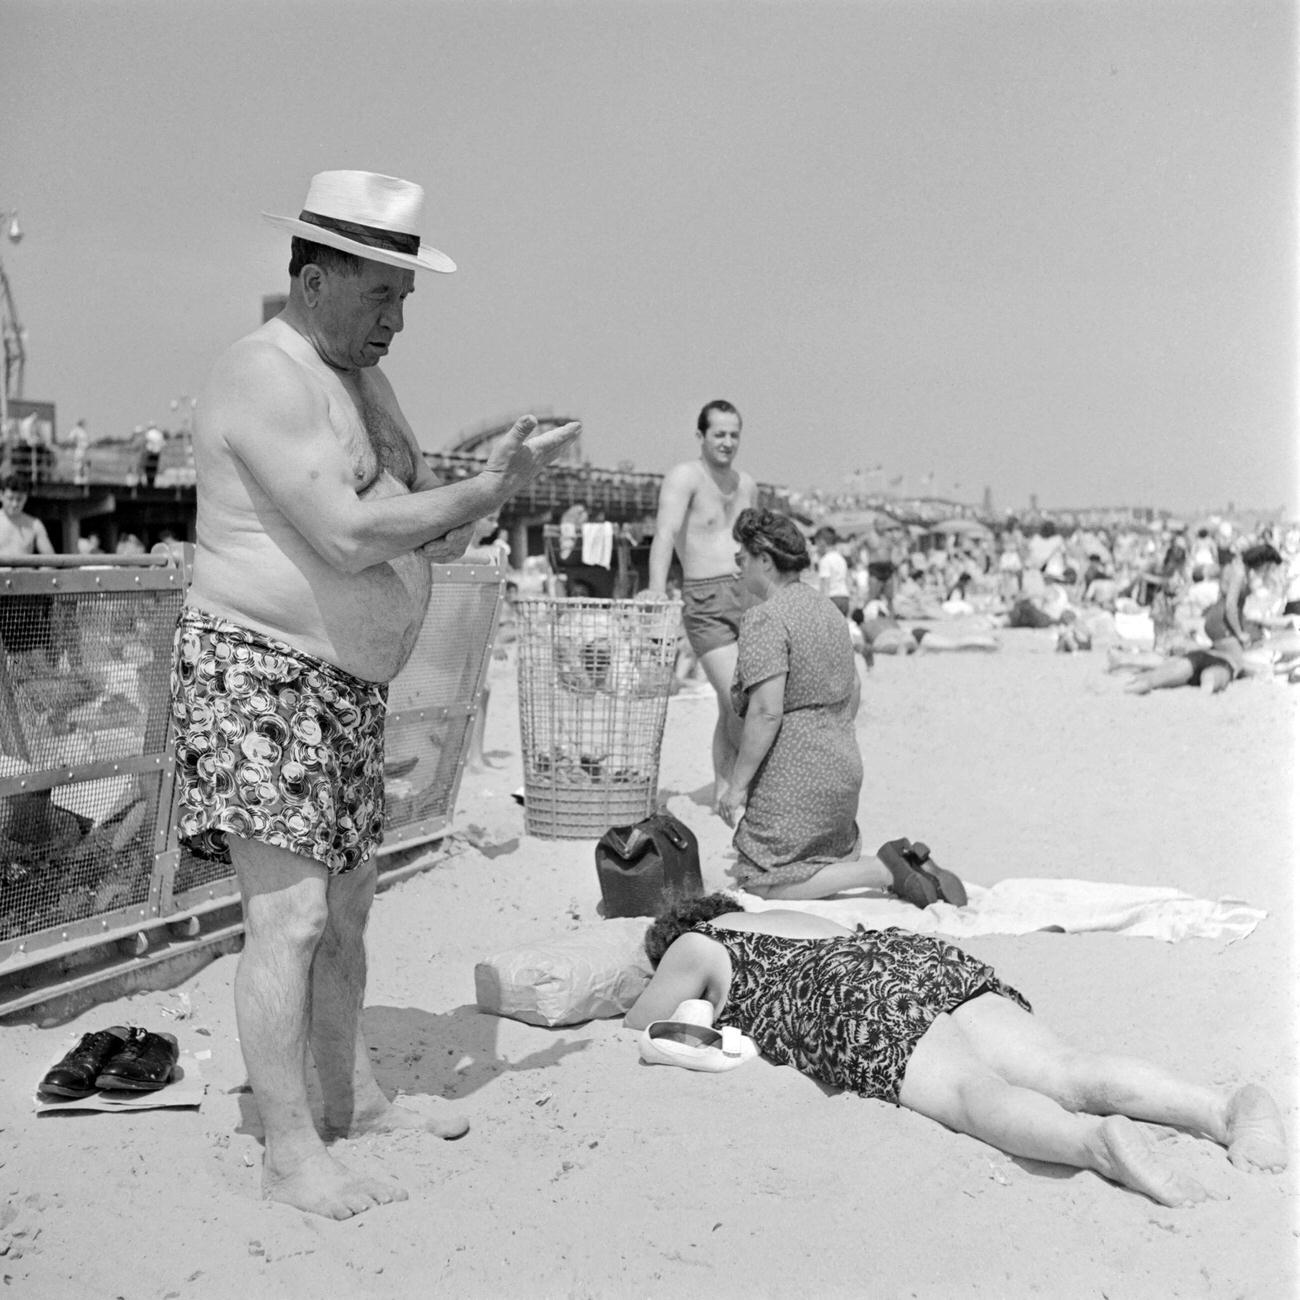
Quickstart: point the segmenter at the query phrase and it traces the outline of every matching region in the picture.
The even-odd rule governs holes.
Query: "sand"
[[[245,1086],[231,1003],[236,957],[222,957],[176,988],[107,1002],[58,1027],[0,1026],[0,1277],[13,1294],[35,1297],[455,1297],[822,1296],[1018,1297],[1283,1296],[1296,1293],[1296,1175],[1245,1175],[1208,1141],[1152,1127],[1159,1149],[1225,1199],[1173,1211],[1086,1173],[1014,1159],[899,1108],[827,1091],[794,1071],[762,1061],[717,1077],[643,1065],[619,1020],[548,1031],[476,1012],[473,963],[493,952],[597,920],[592,843],[530,839],[510,792],[522,782],[513,680],[497,672],[486,738],[491,771],[464,781],[456,839],[429,870],[381,893],[374,909],[365,1025],[381,1084],[395,1093],[448,1097],[473,1120],[472,1133],[454,1144],[414,1135],[340,1143],[343,1158],[401,1181],[411,1198],[339,1225],[257,1199],[258,1115]],[[868,773],[860,820],[868,845],[899,835],[927,840],[939,861],[981,884],[1027,875],[1176,886],[1200,897],[1238,896],[1270,914],[1245,941],[1161,941],[1108,934],[992,936],[966,942],[1077,1042],[1149,1056],[1215,1085],[1260,1081],[1280,1100],[1293,1139],[1297,1128],[1292,798],[1300,689],[1246,682],[1213,699],[1187,688],[1134,699],[1104,669],[1104,654],[1053,655],[1050,632],[1007,632],[1002,652],[879,660],[868,681],[859,729]],[[116,1022],[172,1030],[202,1061],[208,1091],[201,1110],[35,1117],[30,1089],[67,1037]],[[661,771],[661,798],[699,834],[706,884],[725,886],[729,832],[704,806],[712,699],[677,697],[670,704]]]

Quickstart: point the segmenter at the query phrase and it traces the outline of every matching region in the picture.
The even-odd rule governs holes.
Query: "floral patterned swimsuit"
[[[354,677],[338,667],[236,623],[187,606],[178,620],[171,677],[180,837],[198,857],[229,862],[228,834],[253,839],[317,860],[334,875],[353,870],[369,858],[382,839],[385,800],[383,773],[386,685]]]
[[[897,1104],[904,1073],[913,1050],[935,1018],[988,991],[1008,998],[1030,1012],[1030,1003],[998,978],[992,968],[943,940],[893,927],[832,938],[798,939],[724,928],[704,922],[694,928],[725,947],[731,959],[732,980],[721,1020],[752,1037],[762,1054],[777,1063],[791,1065],[819,1081]]]

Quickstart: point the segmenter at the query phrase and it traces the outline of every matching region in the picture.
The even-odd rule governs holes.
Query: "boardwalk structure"
[[[131,442],[100,442],[91,447],[86,482],[76,481],[67,451],[58,448],[51,460],[40,465],[15,464],[13,468],[34,480],[27,510],[43,520],[58,550],[75,554],[82,538],[95,534],[105,552],[112,552],[127,533],[138,536],[147,549],[169,532],[178,540],[194,540],[195,496],[193,462],[187,439],[182,434],[169,437],[152,484],[143,481],[139,449]],[[570,460],[550,467],[502,508],[501,523],[510,536],[514,563],[544,552],[543,530],[576,503],[584,505],[591,519],[606,519],[639,535],[652,529],[662,475],[625,470],[608,470]],[[449,483],[480,472],[496,429],[469,449],[424,453],[431,469]],[[763,486],[764,498],[777,505],[784,499],[781,488]],[[545,425],[565,422],[548,416]]]

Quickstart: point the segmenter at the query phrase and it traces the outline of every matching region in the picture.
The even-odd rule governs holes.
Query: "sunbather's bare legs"
[[[1130,693],[1144,695],[1155,689],[1179,687],[1192,683],[1195,673],[1195,668],[1191,660],[1181,655],[1166,660],[1158,667],[1141,671],[1125,684],[1125,690]],[[1216,694],[1225,690],[1232,680],[1233,672],[1227,664],[1213,663],[1202,670],[1197,684],[1203,693]]]
[[[1107,670],[1111,672],[1134,671],[1159,667],[1166,661],[1165,655],[1153,650],[1141,650],[1130,647],[1113,646],[1108,651]]]
[[[957,636],[929,632],[919,641],[918,652],[925,653],[944,651],[965,651],[969,650],[994,651],[1000,649],[1000,640],[991,634],[972,634]]]
[[[1138,672],[1125,686],[1125,690],[1131,693],[1144,694],[1156,689],[1184,686],[1191,682],[1194,672],[1194,667],[1190,660],[1182,657],[1165,660],[1157,666]]]
[[[1150,1149],[1140,1131],[1128,1121],[1133,1118],[1200,1131],[1227,1148],[1229,1157],[1240,1169],[1277,1171],[1285,1167],[1287,1156],[1280,1114],[1266,1091],[1252,1085],[1230,1093],[1182,1081],[1157,1067],[1133,1058],[1078,1052],[1009,1000],[988,993],[939,1018],[918,1045],[909,1064],[900,1098],[902,1104],[1016,1155],[1089,1168],[1168,1205],[1187,1204],[1207,1196],[1200,1184],[1166,1166]]]
[[[1215,664],[1205,668],[1202,672],[1199,683],[1199,688],[1203,693],[1216,694],[1226,689],[1233,679],[1233,672],[1227,664]]]

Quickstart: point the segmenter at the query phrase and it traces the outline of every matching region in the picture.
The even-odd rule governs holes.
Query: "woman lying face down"
[[[1277,1106],[1264,1088],[1251,1084],[1231,1092],[1184,1081],[1139,1059],[1076,1050],[1040,1022],[1019,992],[1002,982],[991,968],[940,938],[897,929],[853,932],[831,920],[794,910],[747,912],[726,893],[685,900],[658,917],[647,933],[645,948],[656,973],[624,1021],[633,1030],[670,1018],[681,1002],[705,998],[716,1010],[716,1022],[740,1028],[772,1062],[792,1065],[821,1082],[907,1107],[1016,1156],[1090,1169],[1170,1207],[1191,1204],[1209,1195],[1196,1180],[1167,1164],[1151,1147],[1133,1119],[1193,1130],[1226,1147],[1231,1163],[1247,1172],[1279,1172],[1287,1163],[1284,1129]]]

